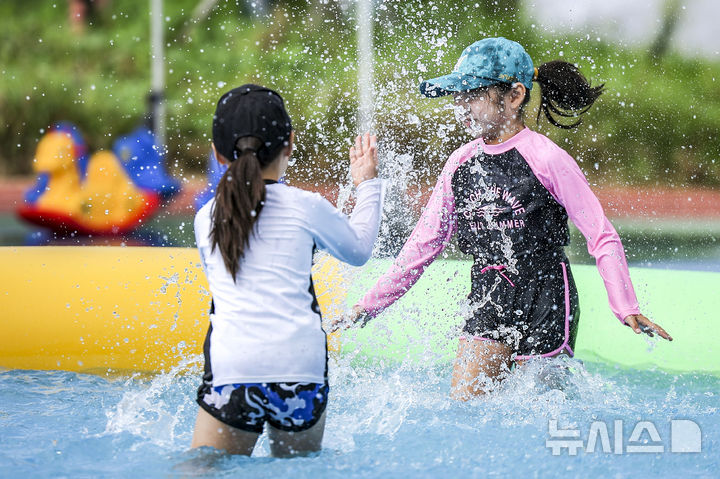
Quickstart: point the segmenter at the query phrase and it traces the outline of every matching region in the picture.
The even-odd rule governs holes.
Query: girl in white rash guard
[[[562,354],[573,355],[579,315],[577,292],[563,247],[569,243],[568,217],[587,238],[588,250],[595,258],[606,288],[612,311],[623,325],[671,340],[670,336],[660,327],[641,314],[629,274],[622,243],[573,158],[545,136],[525,127],[522,116],[534,80],[541,86],[541,111],[554,126],[572,128],[581,122],[564,126],[555,117],[576,117],[585,112],[602,92],[602,87],[591,87],[574,65],[560,61],[547,62],[535,69],[531,59],[520,44],[503,38],[487,38],[466,47],[451,74],[420,83],[420,92],[430,98],[453,94],[458,119],[476,139],[456,150],[448,159],[420,220],[390,269],[354,307],[353,319],[364,324],[405,294],[456,234],[460,250],[474,257],[468,308],[453,373],[452,395],[461,400],[485,393],[513,364],[537,357],[550,357]]]
[[[235,454],[250,455],[266,422],[273,456],[291,456],[320,450],[328,396],[326,339],[310,275],[314,250],[324,249],[337,258],[356,266],[368,261],[379,227],[383,187],[377,176],[376,138],[365,133],[350,150],[350,168],[358,199],[350,219],[319,195],[278,183],[287,166],[292,151],[294,135],[282,98],[274,91],[254,85],[243,85],[221,96],[213,120],[213,147],[216,157],[230,166],[218,185],[215,198],[198,211],[195,220],[196,240],[213,299],[210,326],[205,342],[205,374],[197,396],[199,410],[191,447],[210,446]]]

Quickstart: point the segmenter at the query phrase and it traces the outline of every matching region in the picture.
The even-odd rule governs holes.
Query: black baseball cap
[[[212,130],[213,142],[218,153],[224,156],[227,160],[232,161],[237,157],[235,146],[239,138],[250,136],[257,137],[264,143],[258,151],[258,157],[269,161],[269,154],[275,151],[280,147],[288,144],[292,130],[291,120],[285,108],[283,98],[276,92],[267,88],[252,84],[246,84],[224,93],[218,102],[214,116]]]

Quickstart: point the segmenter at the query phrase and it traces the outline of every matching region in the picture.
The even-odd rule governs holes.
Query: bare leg
[[[510,368],[512,350],[509,346],[499,342],[491,341],[468,340],[461,337],[459,343],[458,352],[454,365],[451,389],[451,396],[455,399],[464,401],[485,394],[495,381],[502,380],[502,374]]]
[[[274,428],[268,424],[268,433],[272,457],[290,457],[320,451],[324,432],[325,424],[326,410],[317,423],[307,430],[299,432],[289,432]]]
[[[257,440],[260,434],[248,432],[226,425],[215,418],[201,408],[199,408],[191,448],[195,448],[205,446],[209,446],[219,450],[223,450],[231,454],[245,455],[250,456]]]

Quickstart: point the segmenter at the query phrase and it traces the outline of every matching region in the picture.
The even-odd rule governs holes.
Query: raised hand
[[[350,169],[353,182],[356,187],[364,181],[377,177],[377,167],[378,163],[377,156],[377,136],[366,133],[356,137],[355,145],[350,148],[349,157],[350,155]]]

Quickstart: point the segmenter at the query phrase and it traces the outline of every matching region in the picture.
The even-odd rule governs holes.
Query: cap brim
[[[458,92],[468,91],[492,84],[492,81],[482,78],[456,72],[421,82],[419,86],[420,93],[426,97],[433,98],[444,96]]]

